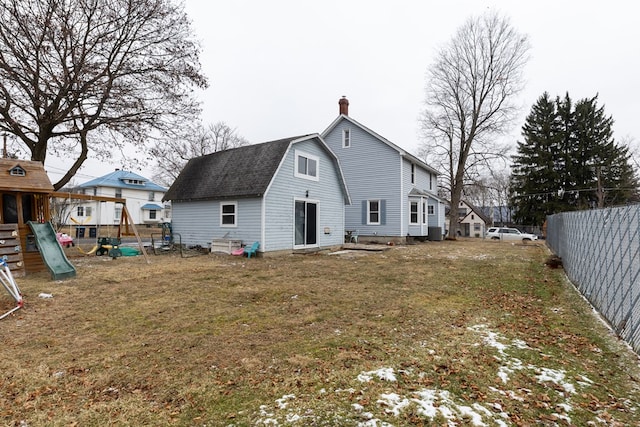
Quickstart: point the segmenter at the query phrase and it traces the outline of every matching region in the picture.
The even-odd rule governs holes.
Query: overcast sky
[[[639,6],[630,1],[453,1],[428,1],[332,0],[316,1],[292,0],[186,0],[185,5],[203,49],[201,59],[204,73],[210,81],[210,88],[199,94],[203,102],[203,119],[205,123],[225,122],[252,143],[323,131],[338,115],[338,99],[347,95],[350,116],[402,148],[415,153],[419,147],[418,117],[423,106],[426,72],[434,60],[437,48],[448,42],[469,17],[491,10],[507,16],[515,29],[529,37],[531,58],[525,71],[526,86],[518,101],[522,106],[522,111],[507,139],[515,144],[526,115],[539,96],[546,90],[554,97],[568,92],[574,101],[599,94],[599,102],[614,119],[614,138],[640,137],[635,125],[640,115],[640,48]],[[102,165],[92,162],[83,168],[77,182],[109,172],[120,165]],[[149,170],[136,172],[149,175]]]

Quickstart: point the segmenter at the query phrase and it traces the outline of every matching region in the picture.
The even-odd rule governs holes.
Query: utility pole
[[[597,166],[596,170],[597,176],[597,193],[596,191],[597,199],[597,204],[598,208],[603,208],[604,206],[604,190],[602,185],[601,174],[602,167],[601,166]]]

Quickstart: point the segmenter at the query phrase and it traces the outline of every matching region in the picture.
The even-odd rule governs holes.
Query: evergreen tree
[[[542,224],[546,215],[557,210],[558,202],[557,190],[562,186],[561,164],[559,162],[563,157],[561,151],[562,126],[556,109],[556,105],[546,92],[537,101],[527,118],[522,130],[524,142],[518,142],[518,154],[513,158],[514,164],[511,181],[512,195],[512,204],[518,207],[514,217],[517,222],[525,224]]]
[[[597,96],[579,101],[574,106],[568,93],[562,99],[558,97],[554,103],[545,92],[533,106],[522,130],[524,142],[518,142],[518,152],[513,158],[513,168],[511,180],[512,202],[516,210],[514,217],[516,221],[525,224],[542,224],[547,215],[563,211],[617,205],[638,200],[638,180],[631,164],[628,148],[615,143],[613,136],[613,118],[605,114],[604,107],[597,106]]]
[[[560,125],[559,133],[560,149],[559,158],[557,159],[558,167],[562,172],[561,184],[556,190],[560,196],[560,205],[563,206],[575,204],[574,200],[576,193],[571,191],[564,191],[576,188],[575,182],[572,181],[572,174],[567,173],[568,168],[570,168],[570,163],[571,153],[575,145],[575,138],[572,131],[575,125],[575,116],[573,110],[573,104],[567,92],[564,98],[556,97],[556,108]]]

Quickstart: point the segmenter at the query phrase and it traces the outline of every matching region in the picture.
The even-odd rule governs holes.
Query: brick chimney
[[[343,115],[348,116],[348,110],[349,102],[346,97],[347,96],[342,96],[342,97],[339,101],[339,114]]]

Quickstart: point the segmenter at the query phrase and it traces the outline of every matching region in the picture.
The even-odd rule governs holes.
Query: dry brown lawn
[[[518,245],[484,241],[460,240],[392,247],[380,252],[348,251],[336,254],[291,255],[250,259],[211,254],[188,258],[150,255],[150,265],[141,257],[88,257],[71,259],[79,271],[76,279],[54,283],[46,274],[17,279],[27,302],[24,309],[1,321],[0,424],[30,426],[180,425],[189,426],[338,426],[471,425],[572,425],[617,426],[640,425],[638,358],[604,326],[561,273],[543,265],[548,253],[542,245]],[[11,307],[11,300],[0,293],[0,308]],[[53,298],[39,298],[40,293],[53,294]]]

